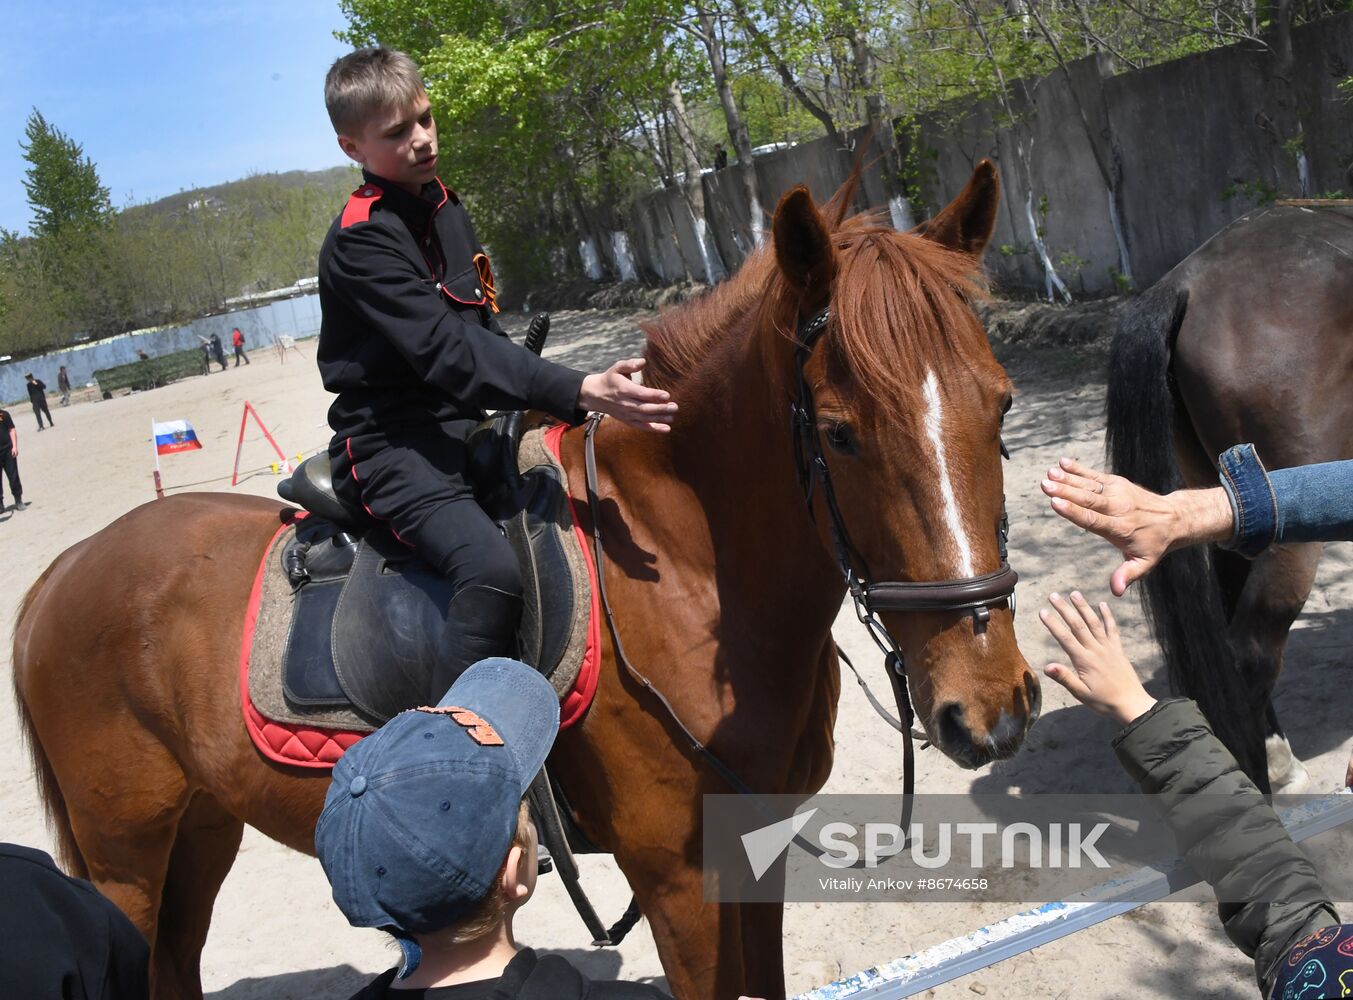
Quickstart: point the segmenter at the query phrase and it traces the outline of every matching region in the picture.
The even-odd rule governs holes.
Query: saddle
[[[280,654],[282,699],[298,717],[334,724],[350,713],[369,730],[402,709],[427,703],[429,677],[439,655],[453,587],[369,515],[344,503],[333,490],[327,453],[309,458],[277,489],[282,498],[305,509],[292,535],[272,546],[291,592],[290,622]],[[469,438],[470,476],[479,502],[504,533],[521,564],[524,593],[515,657],[539,669],[564,699],[575,685],[588,642],[591,598],[586,556],[574,526],[564,470],[547,446],[544,417],[505,411],[484,422]]]

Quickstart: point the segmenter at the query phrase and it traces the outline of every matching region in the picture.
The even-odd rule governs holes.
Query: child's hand
[[[645,359],[629,359],[616,362],[607,371],[586,376],[578,396],[578,406],[585,410],[605,413],[636,429],[660,432],[668,432],[678,408],[666,391],[648,387],[633,381],[631,377],[645,366]]]
[[[1070,659],[1071,667],[1058,663],[1050,663],[1045,668],[1045,674],[1068,690],[1078,701],[1126,725],[1152,707],[1156,701],[1146,691],[1123,650],[1116,622],[1107,604],[1100,602],[1103,622],[1079,592],[1072,592],[1071,604],[1054,592],[1048,601],[1056,611],[1040,610],[1039,618]]]

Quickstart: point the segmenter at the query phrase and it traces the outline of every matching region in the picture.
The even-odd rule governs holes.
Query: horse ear
[[[804,300],[811,303],[825,298],[836,267],[835,252],[825,220],[815,205],[807,188],[799,185],[783,196],[777,207],[773,222],[773,237],[778,266],[793,287],[803,294]]]
[[[1000,185],[996,169],[990,160],[983,159],[977,166],[963,191],[945,208],[938,214],[914,229],[914,233],[953,249],[977,257],[981,256],[994,230],[1000,199]]]

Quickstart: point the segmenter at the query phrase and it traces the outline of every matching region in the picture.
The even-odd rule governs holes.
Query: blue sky
[[[42,0],[7,4],[0,39],[0,227],[27,232],[31,218],[22,183],[26,165],[18,144],[32,107],[85,147],[118,208],[196,187],[238,179],[250,173],[326,167],[344,163],[323,108],[322,79],[330,63],[346,49],[332,35],[345,24],[335,0],[226,0],[219,2],[140,0]]]

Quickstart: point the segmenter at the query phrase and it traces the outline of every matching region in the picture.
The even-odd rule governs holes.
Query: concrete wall
[[[289,335],[298,339],[318,335],[320,316],[318,294],[313,294],[270,303],[264,306],[198,319],[187,325],[132,332],[118,337],[80,345],[40,357],[0,364],[0,402],[13,403],[28,401],[25,373],[30,372],[46,383],[49,392],[56,392],[58,367],[65,364],[73,386],[82,386],[93,380],[93,371],[136,361],[140,349],[152,357],[197,347],[200,337],[220,336],[229,359],[233,351],[230,341],[233,328],[239,327],[246,339],[246,352],[272,346],[277,335]]]
[[[1283,144],[1300,130],[1312,195],[1338,190],[1353,198],[1353,107],[1335,89],[1353,70],[1353,14],[1342,14],[1294,31],[1295,64],[1288,108],[1275,107],[1267,55],[1254,47],[1233,45],[1134,72],[1118,73],[1105,57],[1083,59],[1042,79],[1013,84],[1014,128],[1000,102],[992,100],[919,121],[912,138],[926,210],[934,212],[959,192],[979,159],[990,156],[1001,169],[1004,202],[986,265],[1000,287],[1043,291],[1045,274],[1033,249],[1032,227],[1041,227],[1049,256],[1074,294],[1091,295],[1117,290],[1121,256],[1110,213],[1110,181],[1136,287],[1147,287],[1221,228],[1257,204],[1251,194],[1264,184],[1284,197],[1300,196],[1298,160]],[[669,283],[704,274],[688,211],[677,190],[648,194],[623,214],[640,273],[648,282]],[[819,200],[827,199],[848,174],[852,157],[824,138],[755,159],[764,211],[769,215],[786,190],[805,182]],[[732,271],[747,255],[749,211],[734,168],[705,175],[703,182],[711,235],[723,264]],[[865,174],[861,206],[883,207],[883,189],[876,165]],[[1027,171],[1017,150],[1028,150]]]

